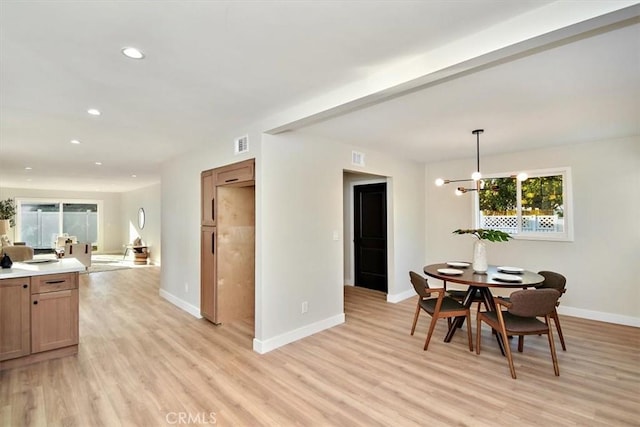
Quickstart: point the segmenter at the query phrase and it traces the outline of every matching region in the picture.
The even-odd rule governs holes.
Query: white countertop
[[[79,261],[75,258],[61,258],[63,259],[51,260],[54,262],[40,263],[32,263],[14,262],[11,269],[0,269],[0,279],[15,278],[52,274],[75,272],[82,272],[86,270],[86,267]]]

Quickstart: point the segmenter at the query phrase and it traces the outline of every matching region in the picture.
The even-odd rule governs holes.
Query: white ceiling
[[[239,1],[125,2],[103,1],[0,1],[0,187],[106,191],[125,191],[158,182],[160,165],[168,159],[206,144],[223,143],[246,132],[247,126],[352,82],[365,80],[383,67],[432,50],[548,4],[550,1]],[[484,126],[483,152],[494,152],[639,134],[640,100],[640,31],[636,24],[597,34],[437,84],[419,91],[305,127],[300,130],[429,162],[473,155],[471,129]],[[141,48],[147,55],[143,61],[125,59],[119,49],[129,45]],[[104,112],[100,117],[89,116],[85,111],[92,106]],[[69,144],[71,139],[81,140],[81,145]]]

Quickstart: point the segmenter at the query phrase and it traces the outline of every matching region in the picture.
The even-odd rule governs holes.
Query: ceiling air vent
[[[359,152],[355,151],[352,151],[352,164],[354,165],[361,166],[365,166],[364,159],[364,153]]]
[[[249,150],[249,144],[248,135],[246,135],[235,139],[234,144],[234,150],[235,154],[239,154],[248,152]]]

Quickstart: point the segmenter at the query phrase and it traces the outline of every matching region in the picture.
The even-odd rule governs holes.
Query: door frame
[[[354,228],[355,224],[354,217],[355,213],[354,198],[355,191],[354,187],[360,185],[378,184],[383,183],[387,184],[386,193],[387,193],[386,202],[386,206],[387,240],[386,244],[387,254],[387,295],[390,290],[391,264],[390,259],[391,255],[390,238],[392,231],[390,217],[391,201],[389,195],[389,191],[390,181],[388,177],[380,176],[380,178],[371,178],[360,181],[349,182],[349,189],[347,197],[350,203],[344,205],[348,207],[348,216],[346,212],[344,217],[348,218],[349,230],[349,234],[348,239],[345,239],[345,252],[348,258],[345,262],[345,266],[346,272],[344,280],[344,284],[350,286],[355,286],[355,235]],[[353,171],[344,170],[343,173],[355,174]]]

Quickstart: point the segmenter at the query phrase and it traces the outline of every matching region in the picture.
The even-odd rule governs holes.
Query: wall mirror
[[[144,208],[141,207],[138,211],[138,227],[141,229],[143,229],[145,224],[145,213]]]

